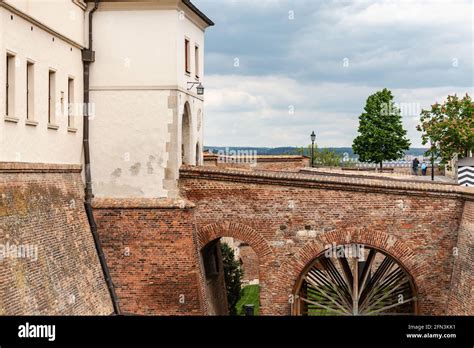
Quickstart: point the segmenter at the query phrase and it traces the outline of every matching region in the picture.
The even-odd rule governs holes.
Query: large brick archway
[[[314,239],[309,241],[295,254],[280,266],[275,278],[276,282],[274,286],[275,291],[272,300],[272,309],[271,311],[273,315],[289,315],[291,312],[291,307],[290,300],[295,288],[296,282],[307,267],[311,263],[326,250],[332,245],[359,244],[375,248],[393,257],[407,272],[412,277],[416,293],[422,295],[428,291],[424,286],[425,282],[423,280],[427,273],[427,268],[423,260],[418,258],[415,252],[409,248],[406,244],[395,237],[380,231],[367,230],[354,228],[325,233],[318,236]]]

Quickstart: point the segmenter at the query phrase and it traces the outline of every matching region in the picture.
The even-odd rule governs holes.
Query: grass
[[[254,315],[259,315],[259,297],[260,289],[259,285],[251,285],[244,287],[241,291],[240,298],[236,306],[238,316],[245,316],[245,310],[244,305],[249,304],[254,304]]]

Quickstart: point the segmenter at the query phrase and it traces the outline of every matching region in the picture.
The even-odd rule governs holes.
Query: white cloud
[[[404,123],[414,146],[421,146],[420,137],[416,129],[420,109],[445,99],[448,94],[473,94],[473,0],[341,0],[325,1],[303,0],[194,0],[215,21],[217,26],[207,31],[206,52],[206,141],[206,145],[267,146],[306,145],[309,132],[315,129],[321,146],[350,146],[357,132],[358,118],[369,95],[383,88],[392,90],[404,113]],[[295,19],[289,21],[288,10],[294,11]],[[234,57],[240,58],[240,67],[234,67]],[[344,66],[343,58],[348,58],[349,66]]]
[[[363,111],[367,97],[386,86],[363,86],[357,84],[335,83],[300,82],[286,77],[268,76],[241,76],[211,75],[206,78],[205,138],[206,145],[221,146],[304,146],[308,141],[308,136],[313,129],[317,132],[319,146],[350,146],[357,133],[358,117]],[[421,109],[426,108],[436,102],[442,102],[448,94],[465,94],[467,91],[457,87],[448,86],[434,88],[392,89],[396,102],[401,109],[404,117],[404,123],[413,146],[421,147],[420,135],[416,130]]]

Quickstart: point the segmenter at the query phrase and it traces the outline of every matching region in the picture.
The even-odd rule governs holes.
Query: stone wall
[[[96,220],[103,247],[123,312],[144,315],[198,315],[207,313],[207,303],[203,301],[206,285],[200,258],[197,251],[193,223],[192,205],[182,200],[162,199],[95,199],[93,205]]]
[[[0,168],[0,315],[108,315],[113,313],[113,307],[96,251],[83,203],[83,186],[80,166],[32,164],[2,162]]]
[[[404,266],[413,278],[417,289],[418,301],[418,315],[444,315],[450,295],[451,277],[454,264],[453,249],[458,244],[458,231],[463,213],[465,189],[452,185],[443,185],[427,183],[408,183],[385,179],[369,179],[345,177],[317,176],[298,174],[225,170],[210,167],[194,168],[186,167],[181,170],[181,194],[197,205],[194,214],[200,249],[218,237],[232,237],[249,244],[258,255],[261,287],[261,314],[284,315],[290,314],[291,304],[287,301],[293,290],[297,279],[306,265],[326,249],[329,244],[361,243],[380,249],[394,258]]]

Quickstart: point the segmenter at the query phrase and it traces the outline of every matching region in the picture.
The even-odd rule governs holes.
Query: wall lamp
[[[187,90],[189,91],[190,90],[196,85],[197,85],[196,91],[197,89],[197,95],[204,95],[204,86],[199,82],[187,82],[188,86]]]

